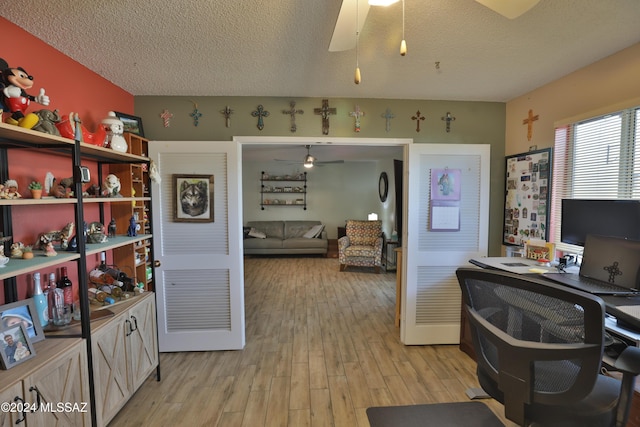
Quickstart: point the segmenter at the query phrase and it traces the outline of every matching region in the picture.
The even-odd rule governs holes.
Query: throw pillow
[[[251,229],[247,235],[255,238],[259,238],[263,239],[266,238],[266,234],[262,232],[258,231],[254,228],[251,228]]]
[[[304,238],[315,238],[320,235],[323,230],[324,226],[325,225],[319,224],[321,225],[316,225],[314,226],[303,235]]]

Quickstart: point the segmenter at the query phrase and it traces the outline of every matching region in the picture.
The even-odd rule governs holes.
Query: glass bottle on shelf
[[[32,295],[35,305],[40,324],[43,327],[47,326],[49,320],[47,300],[42,288],[41,283],[41,276],[39,272],[35,272],[33,275],[33,295]]]
[[[71,306],[73,303],[73,298],[72,283],[67,274],[67,267],[61,267],[61,277],[59,282],[58,287],[63,290],[64,296],[64,304]]]

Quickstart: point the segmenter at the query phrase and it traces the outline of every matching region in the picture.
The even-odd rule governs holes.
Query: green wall
[[[418,100],[329,98],[329,107],[337,109],[337,114],[330,117],[329,137],[386,138],[412,138],[416,143],[491,144],[491,180],[489,241],[489,256],[501,256],[504,184],[505,122],[505,103]],[[135,114],[142,118],[146,137],[152,140],[231,140],[233,136],[298,136],[322,138],[321,116],[314,114],[314,109],[321,107],[323,98],[254,97],[204,97],[138,96],[134,99]],[[305,112],[296,117],[297,133],[290,132],[290,116],[281,112],[289,109],[291,100],[296,102],[296,108]],[[261,132],[257,127],[257,119],[250,114],[260,105],[271,114],[264,118],[264,127]],[[361,132],[354,132],[354,118],[348,115],[358,104],[365,115],[361,119]],[[389,133],[385,129],[385,119],[381,117],[388,107],[394,115]],[[448,111],[456,118],[451,124],[451,131],[447,133],[442,118]],[[231,116],[230,127],[225,127],[225,119],[221,112],[228,105],[234,112]],[[169,127],[164,127],[161,115],[166,108],[172,115]],[[420,132],[416,131],[416,120],[411,120],[418,110],[425,119],[420,124]],[[201,115],[197,127],[190,115],[196,106]]]

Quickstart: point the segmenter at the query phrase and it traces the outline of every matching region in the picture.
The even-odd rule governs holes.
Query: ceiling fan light
[[[400,0],[369,0],[368,3],[371,6],[383,6],[385,7],[398,2]]]
[[[400,54],[401,56],[405,56],[407,52],[407,47],[406,42],[404,39],[401,41],[400,50]]]
[[[315,158],[309,154],[305,157],[304,163],[303,164],[305,168],[312,168],[314,165]]]

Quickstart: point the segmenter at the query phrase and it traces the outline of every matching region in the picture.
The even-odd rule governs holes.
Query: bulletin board
[[[552,165],[552,149],[548,148],[506,157],[506,193],[504,211],[503,245],[523,245],[528,239],[537,239],[548,240]]]

